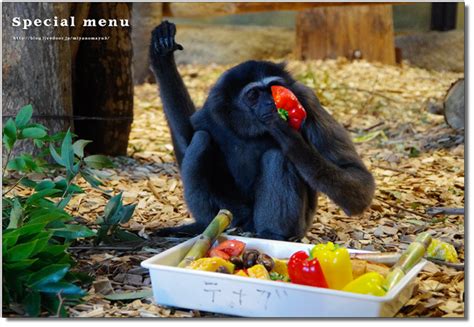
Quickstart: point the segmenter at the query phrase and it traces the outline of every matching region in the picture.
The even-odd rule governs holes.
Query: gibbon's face
[[[288,88],[295,82],[289,73],[285,71],[283,65],[260,61],[249,61],[234,67],[224,73],[210,93],[210,97],[214,103],[213,107],[219,120],[226,124],[229,127],[238,135],[242,137],[257,137],[266,133],[265,122],[272,118],[276,113],[277,109],[275,105],[271,90],[271,86],[278,85]]]
[[[246,110],[253,114],[259,121],[263,123],[271,118],[271,116],[275,114],[277,110],[271,91],[271,86],[276,85],[285,86],[285,82],[284,79],[278,76],[269,76],[257,81],[247,84],[242,90],[239,95],[240,109]]]

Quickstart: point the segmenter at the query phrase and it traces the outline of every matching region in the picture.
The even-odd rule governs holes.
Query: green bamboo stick
[[[403,253],[398,261],[391,269],[386,278],[386,282],[385,287],[387,291],[394,287],[423,257],[432,240],[432,236],[426,232],[419,235],[408,247]]]
[[[203,232],[185,256],[177,266],[183,268],[188,266],[193,261],[203,257],[209,249],[219,235],[229,226],[232,220],[233,216],[231,212],[225,209],[221,209],[215,218],[211,222]]]

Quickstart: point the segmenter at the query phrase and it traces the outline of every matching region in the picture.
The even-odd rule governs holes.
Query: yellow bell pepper
[[[238,270],[235,274],[234,272],[234,275],[239,276],[245,277],[249,277],[247,273],[243,270],[242,269]]]
[[[458,256],[456,250],[453,245],[449,244],[450,243],[443,242],[437,239],[432,239],[431,243],[427,250],[427,256],[440,260],[453,263],[458,263]]]
[[[277,259],[278,258],[273,258],[274,264],[274,266],[271,272],[275,272],[287,278],[289,278],[287,262],[287,260]]]
[[[230,262],[219,257],[207,257],[205,258],[201,258],[190,263],[187,267],[187,268],[196,270],[200,270],[214,272],[221,266],[226,268],[229,272],[231,275],[234,271],[234,267],[236,266]]]
[[[318,244],[313,247],[311,251],[311,257],[318,259],[329,287],[329,288],[339,290],[353,280],[352,271],[352,266],[349,253],[347,249],[334,244],[331,242],[324,244]]]
[[[387,293],[383,286],[385,282],[385,278],[380,274],[376,272],[370,272],[364,274],[360,276],[356,279],[347,284],[342,290],[344,291],[362,294],[365,294],[377,296],[383,296]]]
[[[268,272],[265,267],[261,264],[259,264],[252,266],[253,267],[247,269],[247,273],[249,277],[267,280],[270,280],[270,276]]]

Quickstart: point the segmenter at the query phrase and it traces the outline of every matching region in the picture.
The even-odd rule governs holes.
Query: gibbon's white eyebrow
[[[245,92],[244,93],[248,91],[253,88],[258,87],[264,87],[274,82],[279,82],[283,83],[284,81],[284,79],[278,76],[269,76],[271,77],[266,77],[256,82],[253,82],[246,85],[243,90]]]

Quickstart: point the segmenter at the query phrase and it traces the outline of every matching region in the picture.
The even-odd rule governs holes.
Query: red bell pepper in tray
[[[291,256],[288,263],[288,272],[292,283],[312,286],[324,288],[329,288],[327,283],[320,264],[317,258],[311,259],[306,251],[298,251]]]
[[[299,130],[307,115],[305,110],[292,91],[282,86],[275,85],[271,87],[272,95],[279,114],[282,119],[288,122],[290,126],[296,130]]]

